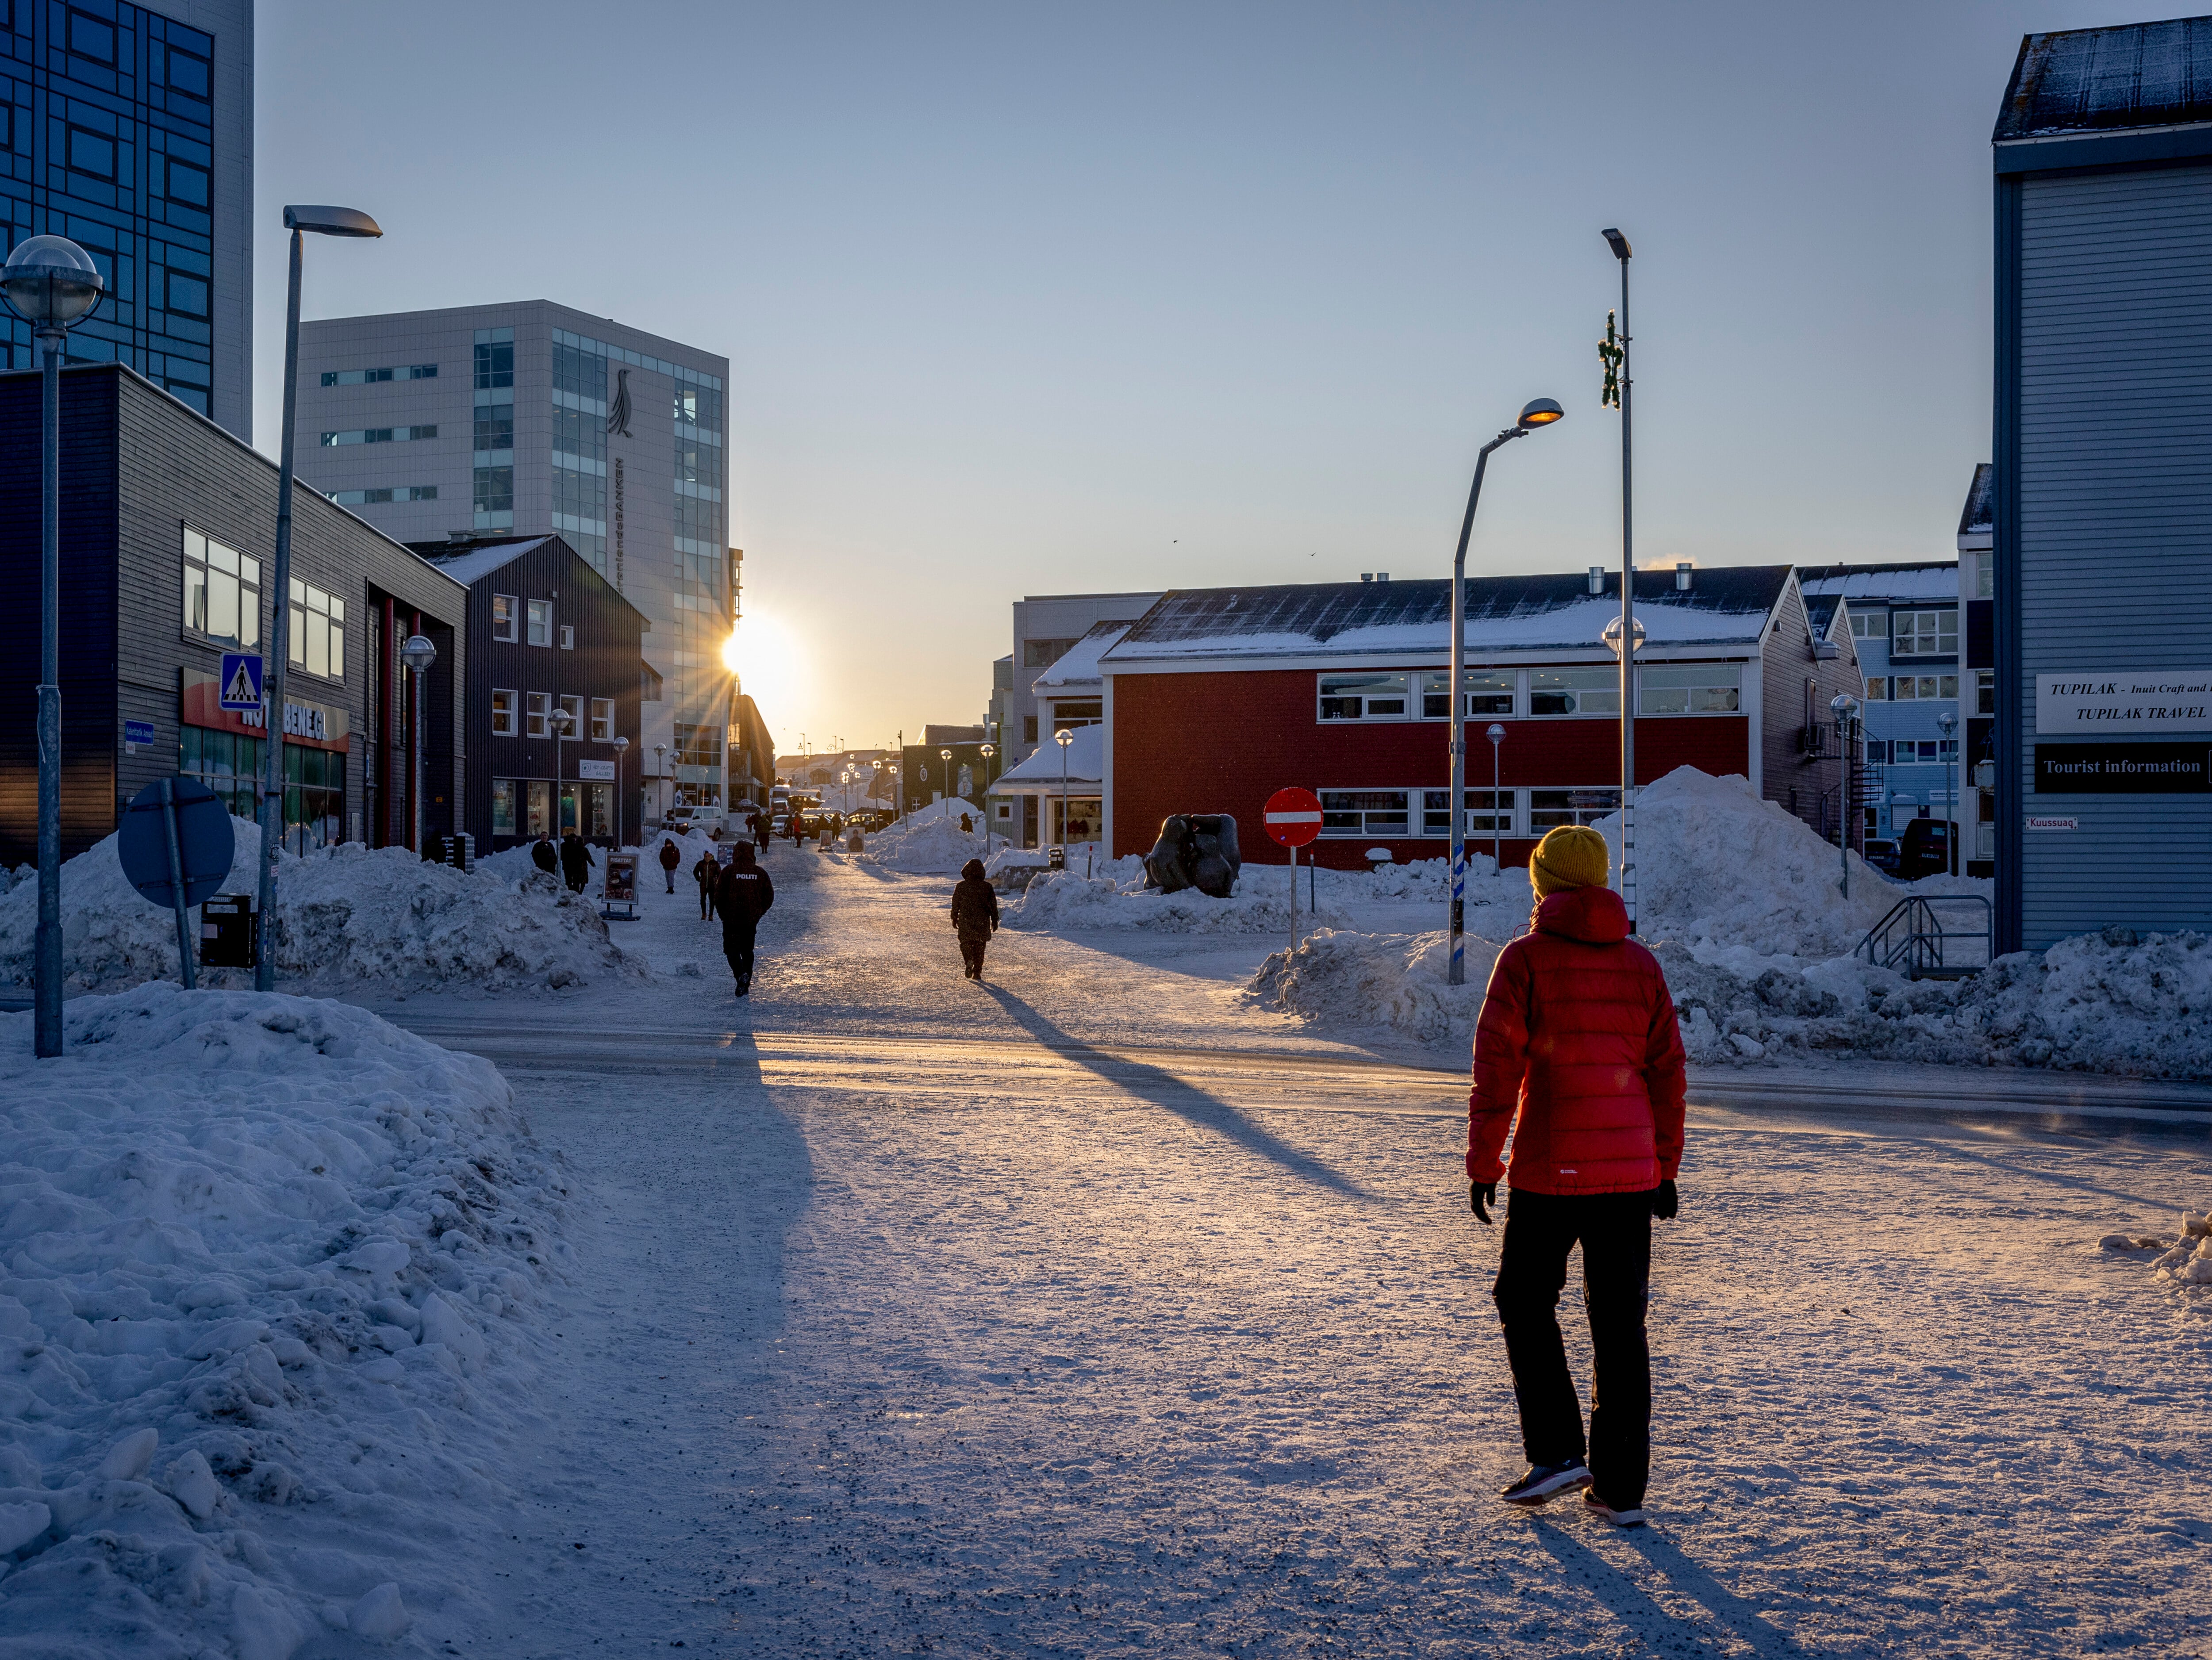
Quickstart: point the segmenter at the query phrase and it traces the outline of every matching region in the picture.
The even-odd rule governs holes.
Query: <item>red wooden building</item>
[[[1100,660],[1105,729],[1104,837],[1115,856],[1149,850],[1164,816],[1182,811],[1234,814],[1248,862],[1283,857],[1260,833],[1261,803],[1275,789],[1297,784],[1322,796],[1325,829],[1311,852],[1331,867],[1362,867],[1371,847],[1401,861],[1443,857],[1449,845],[1448,581],[1387,581],[1176,591],[1164,596]],[[1811,621],[1790,566],[1692,569],[1638,573],[1638,784],[1648,783],[1685,764],[1717,775],[1745,774],[1759,791],[1820,828],[1837,823],[1844,791],[1828,700],[1862,689],[1855,651],[1839,610]],[[1498,841],[1505,865],[1525,864],[1535,840],[1554,825],[1590,821],[1619,808],[1619,669],[1601,632],[1620,613],[1619,575],[1588,574],[1473,579],[1467,584],[1468,838],[1479,851]]]

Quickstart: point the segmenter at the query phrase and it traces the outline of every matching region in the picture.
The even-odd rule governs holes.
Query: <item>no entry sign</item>
[[[1263,816],[1267,834],[1278,843],[1291,848],[1303,847],[1317,839],[1322,827],[1322,803],[1316,795],[1304,788],[1291,787],[1278,791],[1266,802]]]

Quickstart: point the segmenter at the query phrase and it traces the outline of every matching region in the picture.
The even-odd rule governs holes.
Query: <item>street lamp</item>
[[[949,803],[952,792],[952,776],[951,765],[953,754],[949,748],[940,748],[939,754],[944,770],[942,779],[943,791],[941,798]]]
[[[1066,841],[1068,815],[1068,785],[1067,776],[1068,752],[1073,736],[1072,730],[1062,728],[1054,732],[1054,740],[1060,748],[1062,757],[1063,779],[1060,802],[1061,811],[1059,824],[1060,843],[1064,850]]]
[[[1622,862],[1621,892],[1632,934],[1638,924],[1633,863],[1633,818],[1636,779],[1634,752],[1634,654],[1644,637],[1634,619],[1633,580],[1632,430],[1632,381],[1630,359],[1629,271],[1632,249],[1620,229],[1608,227],[1601,233],[1620,268],[1621,284],[1618,344],[1608,342],[1607,396],[1621,413],[1622,531],[1620,633],[1632,642],[1628,651],[1619,653],[1621,668],[1620,694]]]
[[[1492,723],[1487,727],[1486,734],[1493,748],[1493,787],[1491,809],[1493,828],[1493,875],[1502,869],[1502,827],[1498,798],[1500,795],[1500,748],[1507,730],[1502,724]]]
[[[992,786],[994,781],[991,772],[993,759],[997,752],[996,745],[986,742],[979,749],[984,761],[986,772],[986,785],[982,804],[986,837],[986,857],[989,855],[991,848],[991,817],[993,804],[990,798]]]
[[[88,318],[99,305],[106,286],[92,258],[80,245],[57,235],[31,236],[15,248],[0,274],[0,288],[11,309],[30,324],[44,349],[42,369],[42,517],[40,679],[35,694],[39,760],[37,839],[40,887],[34,940],[34,1054],[40,1058],[61,1056],[64,1045],[63,934],[60,913],[60,694],[58,686],[60,369],[69,329]]]
[[[576,723],[576,717],[564,706],[556,705],[549,714],[549,723],[553,729],[556,748],[554,808],[556,836],[562,833],[560,825],[560,785],[564,779],[563,746],[569,737],[570,730]],[[580,831],[581,811],[580,800],[579,827]]]
[[[1839,694],[1831,700],[1830,706],[1837,724],[1841,766],[1839,790],[1840,823],[1838,838],[1841,858],[1841,892],[1843,899],[1849,900],[1849,833],[1850,814],[1850,729],[1861,705],[1847,694]]]
[[[1948,864],[1949,875],[1958,875],[1958,845],[1960,833],[1957,815],[1957,793],[1954,771],[1958,760],[1954,736],[1958,724],[1957,715],[1946,709],[1936,715],[1936,723],[1942,736],[1946,771]]]
[[[289,591],[298,345],[304,233],[311,233],[347,238],[380,238],[382,230],[368,215],[348,208],[324,205],[291,205],[283,209],[283,223],[290,233],[285,352],[271,628],[264,652],[264,738],[266,750],[259,820],[262,837],[257,990],[270,991],[274,988],[273,908],[276,865],[282,832],[284,694],[289,648]],[[419,797],[416,809],[416,851],[421,854]],[[418,706],[416,725],[419,756],[421,720]]]
[[[1565,412],[1555,400],[1538,397],[1525,405],[1514,427],[1506,429],[1480,450],[1465,515],[1455,555],[1450,597],[1450,693],[1452,713],[1449,729],[1451,815],[1449,984],[1464,984],[1465,790],[1465,728],[1468,700],[1463,683],[1465,672],[1465,563],[1474,521],[1490,453],[1513,439],[1559,421]]]
[[[424,675],[435,661],[437,653],[434,644],[422,634],[410,635],[399,651],[404,664],[411,674],[415,715],[410,797],[412,821],[412,845],[419,857],[424,854],[423,771],[425,717],[423,698]]]
[[[624,801],[622,780],[622,763],[630,741],[624,736],[617,735],[611,743],[617,753],[616,821],[614,837],[615,848],[618,850],[625,845],[623,839]],[[642,827],[641,823],[641,843],[642,839]]]
[[[1626,740],[1628,771],[1624,772],[1621,793],[1621,835],[1620,889],[1632,933],[1638,925],[1635,844],[1633,825],[1632,736]],[[1632,651],[1625,657],[1622,652],[1623,618],[1609,619],[1601,632],[1601,642],[1622,663],[1621,705],[1624,730],[1632,720],[1635,688],[1633,658],[1646,645],[1646,629],[1639,619],[1627,618],[1632,634]]]
[[[666,794],[666,766],[665,757],[668,745],[657,742],[653,748],[656,758],[656,793],[657,803],[661,809],[659,816],[665,828],[667,810]]]

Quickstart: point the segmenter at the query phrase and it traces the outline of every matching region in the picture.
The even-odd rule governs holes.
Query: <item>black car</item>
[[[1894,875],[1899,869],[1899,848],[1895,839],[1869,839],[1864,845],[1863,855],[1868,863],[1887,874]]]
[[[1951,863],[1951,826],[1948,821],[1920,817],[1908,821],[1898,845],[1898,862],[1895,873],[1899,879],[1909,882],[1929,875],[1948,873]]]

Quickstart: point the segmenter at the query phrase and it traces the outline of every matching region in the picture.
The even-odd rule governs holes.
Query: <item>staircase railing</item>
[[[1908,979],[1962,977],[1988,966],[1993,949],[1993,913],[1990,900],[1979,894],[1912,895],[1897,904],[1863,938],[1853,954],[1864,957],[1872,965],[1903,972]],[[1966,912],[1968,921],[1978,920],[1979,927],[1954,925],[1946,919],[1945,912]]]

